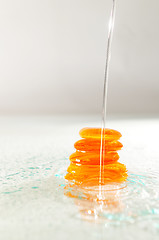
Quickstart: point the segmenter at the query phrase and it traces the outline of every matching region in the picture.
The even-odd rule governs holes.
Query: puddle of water
[[[103,222],[108,222],[117,225],[124,223],[133,223],[142,219],[151,219],[155,217],[159,222],[159,176],[153,173],[149,173],[149,175],[144,174],[140,174],[128,173],[129,177],[124,183],[111,184],[103,186],[103,199],[100,201],[98,197],[99,192],[98,187],[86,188],[88,187],[80,187],[72,185],[65,187],[65,195],[75,198],[75,203],[77,206],[81,215],[81,217],[87,220]]]

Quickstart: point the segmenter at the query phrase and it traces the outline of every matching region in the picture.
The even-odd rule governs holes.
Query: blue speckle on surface
[[[4,194],[10,194],[15,193],[21,191],[21,189],[20,189],[13,191],[8,191],[2,193]]]
[[[32,189],[38,189],[40,187],[34,186],[33,185]]]
[[[39,169],[39,167],[30,167],[27,169]]]

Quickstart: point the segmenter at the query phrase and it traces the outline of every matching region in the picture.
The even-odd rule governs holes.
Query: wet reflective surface
[[[159,120],[155,119],[129,120],[112,120],[108,122],[110,128],[118,129],[123,135],[121,140],[124,146],[123,150],[120,153],[120,161],[127,166],[129,176],[126,182],[121,185],[107,186],[107,189],[103,189],[105,198],[104,203],[94,200],[97,189],[86,189],[81,191],[83,195],[79,197],[79,188],[76,192],[79,198],[70,198],[64,195],[65,180],[64,176],[69,165],[69,156],[73,151],[73,144],[78,138],[78,131],[84,126],[98,126],[99,122],[94,120],[93,116],[82,119],[82,117],[57,118],[53,117],[21,118],[0,118],[0,160],[1,164],[0,175],[0,227],[1,239],[74,239],[125,239],[143,239],[150,240],[159,238],[159,157],[158,144]],[[84,196],[88,191],[92,196],[92,200],[87,200]]]
[[[142,175],[129,173],[128,179],[123,183],[112,184],[108,184],[102,187],[102,198],[100,201],[99,195],[100,191],[99,186],[90,188],[84,187],[67,187],[65,193],[68,196],[76,198],[75,203],[78,207],[81,214],[83,218],[87,219],[92,221],[107,222],[118,225],[125,223],[133,223],[141,219],[157,217],[159,220],[159,179],[157,175],[150,173],[146,176],[147,175]]]

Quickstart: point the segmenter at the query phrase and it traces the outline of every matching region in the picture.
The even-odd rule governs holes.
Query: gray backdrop
[[[4,0],[0,0],[0,114],[34,114],[71,113],[101,113],[102,93],[105,60],[106,36],[108,15],[110,12],[110,5],[113,1],[102,0]],[[159,69],[158,65],[159,59],[159,0],[117,0],[117,10],[110,71],[110,76],[108,96],[108,112],[111,114],[142,114],[147,115],[159,113]]]

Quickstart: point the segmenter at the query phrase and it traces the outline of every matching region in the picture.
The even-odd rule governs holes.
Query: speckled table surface
[[[101,223],[91,221],[87,221],[81,218],[77,206],[72,199],[66,197],[63,192],[64,175],[69,164],[68,156],[73,152],[73,143],[79,138],[78,133],[81,127],[90,126],[100,126],[100,118],[94,117],[63,117],[0,117],[0,161],[1,165],[0,172],[0,240],[23,240],[60,239],[64,240],[71,239],[110,239],[117,240],[140,239],[148,240],[159,239],[159,213],[146,217],[134,222],[120,224],[120,220],[116,226],[106,220]],[[129,171],[133,171],[139,170],[146,174],[154,175],[154,178],[158,179],[159,171],[159,152],[158,147],[159,119],[149,119],[109,120],[107,124],[109,128],[117,129],[123,134],[122,141],[124,147],[120,154],[120,162],[125,163]]]

